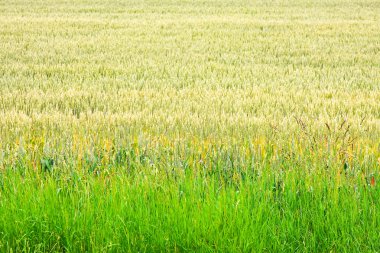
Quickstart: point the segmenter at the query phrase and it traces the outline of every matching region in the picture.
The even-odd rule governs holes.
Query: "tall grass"
[[[132,149],[124,151],[123,163],[120,153],[110,166],[99,166],[95,170],[91,164],[83,166],[81,171],[76,165],[71,168],[57,167],[49,171],[42,167],[35,171],[27,169],[22,163],[1,173],[1,199],[0,214],[1,246],[3,250],[30,251],[132,251],[269,251],[376,251],[380,246],[378,242],[380,217],[378,211],[380,193],[377,186],[371,182],[372,175],[364,176],[365,166],[353,166],[345,169],[336,164],[327,169],[324,160],[298,164],[297,160],[279,156],[277,161],[257,158],[250,154],[255,161],[242,165],[238,161],[248,162],[240,156],[229,157],[233,152],[218,151],[194,163],[185,160],[193,156],[179,157],[174,160],[167,157],[166,162],[150,161],[150,153],[137,155]],[[375,164],[368,164],[369,168],[380,168]],[[155,158],[165,160],[165,154]]]
[[[349,1],[341,0],[313,2],[300,0],[278,2],[244,1],[84,1],[3,1],[0,6],[0,251],[9,252],[185,252],[380,252],[379,180],[380,162],[380,5],[373,1]]]

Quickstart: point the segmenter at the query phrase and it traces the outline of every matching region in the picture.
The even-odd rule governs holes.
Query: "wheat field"
[[[31,0],[1,0],[0,9],[0,252],[376,252],[380,251],[380,173],[380,2],[367,0],[280,1],[214,0],[105,0]]]

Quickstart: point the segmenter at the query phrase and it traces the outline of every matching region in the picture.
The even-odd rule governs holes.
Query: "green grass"
[[[0,210],[0,246],[3,251],[25,251],[29,252],[62,251],[74,252],[81,251],[128,251],[133,252],[140,251],[155,252],[159,251],[244,252],[258,251],[321,252],[327,251],[374,252],[379,249],[379,214],[380,194],[379,187],[371,183],[373,173],[380,168],[375,162],[360,163],[364,157],[345,166],[336,161],[327,166],[325,159],[315,159],[310,152],[301,158],[279,155],[275,160],[270,152],[265,157],[256,155],[257,151],[247,154],[234,150],[217,150],[213,146],[202,160],[191,162],[192,158],[202,156],[186,148],[171,150],[160,148],[152,151],[146,150],[138,154],[139,147],[134,145],[113,154],[105,167],[93,159],[84,159],[82,166],[48,166],[41,162],[41,167],[33,170],[21,162],[12,167],[5,168],[1,173]]]
[[[277,1],[231,1],[213,0],[178,1],[172,0],[122,1],[50,0],[46,1],[2,0],[0,4],[0,252],[347,252],[380,252],[380,174],[380,3],[368,0],[353,1],[339,0],[314,2],[305,0]]]
[[[335,251],[365,252],[378,250],[380,246],[378,242],[380,218],[378,211],[380,193],[378,189],[355,175],[356,171],[349,170],[339,179],[329,171],[314,169],[307,173],[307,167],[280,168],[265,160],[249,169],[236,167],[232,173],[228,160],[218,159],[219,164],[208,168],[204,167],[183,169],[170,166],[159,167],[159,172],[153,173],[149,167],[137,162],[126,170],[111,168],[97,176],[75,170],[63,172],[57,168],[56,172],[48,173],[27,172],[21,176],[18,171],[9,171],[1,175],[2,183],[0,215],[1,246],[3,250],[30,251],[132,251],[206,251],[237,252],[264,251],[310,251],[314,252]]]

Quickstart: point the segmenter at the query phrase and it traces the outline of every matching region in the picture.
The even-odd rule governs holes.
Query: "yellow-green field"
[[[0,252],[7,252],[188,252],[376,252],[380,251],[380,61],[380,2],[367,0],[293,1],[199,0],[189,1],[77,0],[17,1],[1,0],[0,5]]]

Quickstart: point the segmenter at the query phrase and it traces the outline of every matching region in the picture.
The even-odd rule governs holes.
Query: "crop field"
[[[258,1],[240,0],[0,0],[0,252],[380,252],[380,2],[375,0],[321,0]]]

